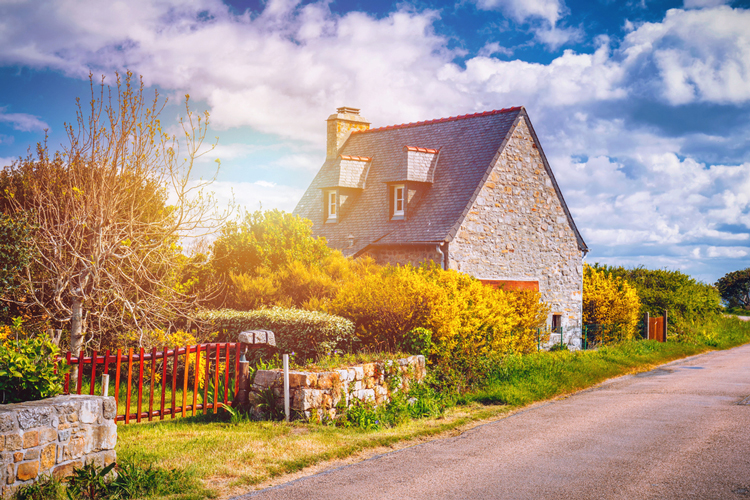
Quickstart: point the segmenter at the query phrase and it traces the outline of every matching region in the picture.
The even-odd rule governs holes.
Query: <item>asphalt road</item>
[[[750,498],[750,404],[738,404],[750,396],[750,344],[727,351],[713,352],[666,365],[647,373],[615,379],[596,388],[566,398],[541,405],[466,432],[457,437],[437,440],[376,457],[365,461],[236,498],[240,499],[495,499],[735,499]]]

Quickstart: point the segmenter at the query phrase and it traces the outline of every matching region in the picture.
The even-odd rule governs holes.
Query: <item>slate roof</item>
[[[376,128],[352,133],[339,152],[343,157],[327,160],[295,208],[294,213],[313,221],[313,234],[326,237],[329,245],[340,249],[347,255],[357,254],[372,245],[436,244],[452,240],[491,171],[496,159],[509,139],[517,122],[527,114],[522,106],[499,110],[422,122]],[[432,180],[421,199],[409,204],[406,220],[390,221],[387,183],[402,179],[407,157],[416,147],[437,154],[437,163]],[[338,223],[326,223],[324,217],[323,188],[336,186],[359,188],[341,192],[351,196],[339,214]],[[545,165],[583,251],[588,250],[573,222],[544,155],[540,148]],[[366,166],[353,172],[350,165],[354,163]],[[354,247],[349,247],[348,235],[354,235]]]

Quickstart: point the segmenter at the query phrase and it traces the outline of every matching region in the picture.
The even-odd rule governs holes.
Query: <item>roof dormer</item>
[[[437,167],[440,150],[438,149],[410,146],[403,146],[404,155],[386,182],[391,183],[415,183],[432,184],[434,180],[435,171]]]

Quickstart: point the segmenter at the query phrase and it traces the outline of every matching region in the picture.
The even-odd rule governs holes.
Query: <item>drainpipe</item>
[[[447,243],[442,243],[437,245],[436,244],[436,249],[437,253],[441,255],[441,266],[443,270],[448,270],[448,252]],[[445,247],[445,250],[442,248]]]

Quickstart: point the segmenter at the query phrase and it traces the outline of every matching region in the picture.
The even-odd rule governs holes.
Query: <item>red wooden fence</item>
[[[213,343],[196,345],[158,351],[154,348],[148,353],[142,347],[134,353],[134,348],[129,348],[126,355],[120,348],[113,354],[109,350],[102,355],[95,350],[90,357],[75,357],[68,353],[65,358],[69,366],[78,366],[77,376],[71,389],[70,372],[66,377],[64,390],[66,394],[81,394],[83,379],[89,379],[89,394],[94,394],[97,377],[114,369],[114,396],[119,409],[121,384],[125,384],[125,412],[117,415],[116,420],[128,424],[134,420],[139,423],[144,419],[151,421],[157,416],[161,421],[167,416],[175,418],[195,415],[200,409],[204,415],[210,411],[217,413],[219,407],[230,405],[239,387],[238,373],[240,356],[246,345],[239,343]],[[198,373],[202,362],[205,366],[202,370],[202,402],[198,403],[198,395],[201,390]],[[147,410],[144,406],[144,368],[148,383]],[[182,394],[181,405],[177,405],[177,382],[181,382]],[[137,389],[135,412],[131,412],[133,389]],[[157,376],[157,360],[161,360],[161,376]],[[209,385],[213,385],[213,397],[209,402]],[[155,385],[160,382],[160,394],[155,393]],[[171,396],[167,405],[167,393],[171,384]],[[188,386],[192,364],[192,387]],[[192,389],[192,401],[188,400],[188,389]],[[234,390],[229,390],[230,379]],[[153,409],[155,395],[157,407]],[[230,369],[233,373],[230,378]]]

